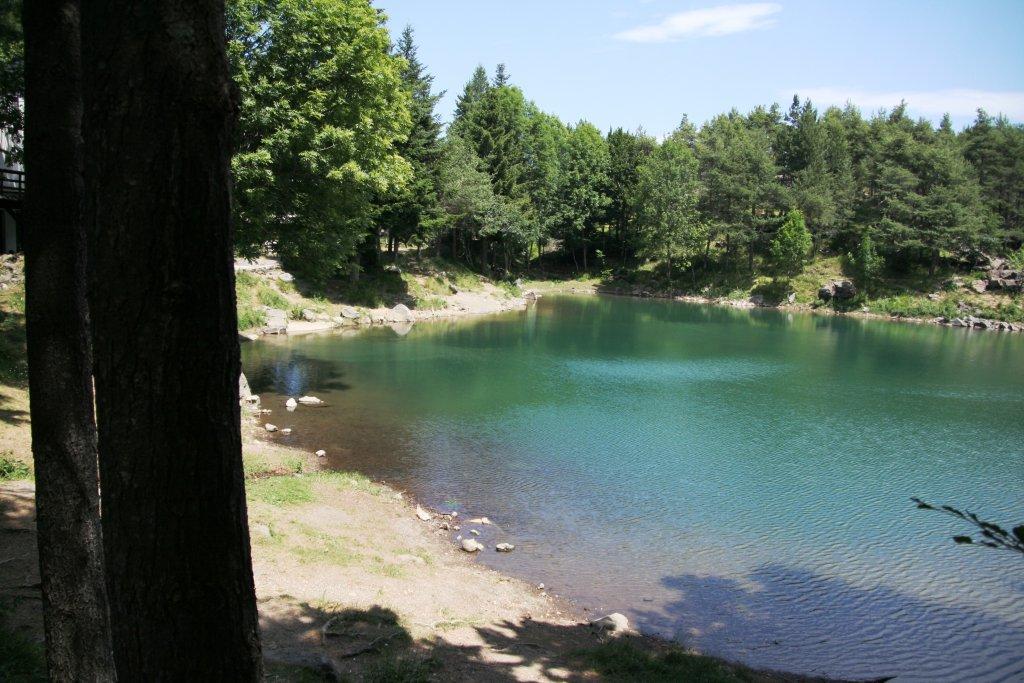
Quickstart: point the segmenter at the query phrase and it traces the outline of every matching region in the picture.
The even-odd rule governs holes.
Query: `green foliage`
[[[410,95],[402,80],[403,59],[391,55],[382,15],[366,0],[231,0],[227,7],[228,49],[234,77],[242,96],[234,160],[236,231],[239,251],[254,256],[269,241],[288,266],[316,281],[328,277],[347,264],[373,219],[372,197],[405,186],[411,177],[410,166],[396,147],[410,133]]]
[[[698,212],[699,188],[697,159],[687,140],[685,131],[678,131],[649,154],[638,169],[636,186],[637,204],[638,245],[643,255],[663,258],[668,267],[668,278],[671,283],[674,264],[689,266],[693,257],[700,252],[708,236],[708,227]]]
[[[18,0],[0,0],[0,130],[7,135],[10,142],[10,148],[6,150],[4,165],[8,166],[14,162],[20,161],[22,154],[22,140],[24,119],[21,101],[24,95],[24,43],[21,24],[21,13],[22,3]]]
[[[1007,260],[1011,267],[1019,270],[1024,269],[1024,245],[1021,248],[1009,254]]]
[[[848,259],[852,265],[862,291],[869,292],[873,287],[881,273],[885,261],[877,252],[870,234],[866,231],[861,239],[855,252],[848,255]]]
[[[685,681],[699,681],[707,683],[731,683],[755,680],[740,669],[733,669],[714,659],[688,653],[680,649],[669,649],[665,651],[653,652],[623,640],[612,640],[584,653],[585,660],[607,681],[662,681],[666,682]]]
[[[32,468],[26,463],[13,457],[13,453],[9,451],[4,451],[0,456],[0,481],[29,480],[33,478]]]
[[[25,322],[25,302],[23,285],[18,285],[0,292],[0,381],[17,384],[27,383],[27,372]]]
[[[771,242],[770,251],[772,259],[778,272],[785,275],[797,275],[802,271],[812,247],[812,236],[805,223],[804,217],[801,211],[797,209],[793,209],[788,212],[782,225]]]

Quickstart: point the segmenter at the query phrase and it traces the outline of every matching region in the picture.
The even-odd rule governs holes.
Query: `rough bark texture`
[[[93,321],[100,469],[103,486],[103,528],[115,658],[121,680],[257,680],[262,673],[242,472],[238,397],[239,353],[234,294],[229,174],[233,106],[226,59],[223,0],[84,0],[82,10],[87,198],[86,223],[91,248],[90,303]]]
[[[82,220],[82,186],[81,107],[78,0],[34,0],[25,3],[26,97],[25,161],[28,178],[23,218],[26,265],[26,299],[31,425],[36,474],[37,521],[48,671],[53,681],[96,681],[115,680],[103,570],[103,555],[99,511],[96,432],[94,420],[88,318],[86,302],[86,243]]]

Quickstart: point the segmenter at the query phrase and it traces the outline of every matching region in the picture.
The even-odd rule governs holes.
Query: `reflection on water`
[[[586,607],[624,611],[649,630],[678,638],[699,649],[759,666],[847,677],[898,675],[907,680],[1011,680],[1024,674],[1024,566],[1011,554],[956,547],[949,542],[953,520],[914,511],[909,496],[958,504],[1005,523],[1024,519],[1024,337],[869,321],[608,298],[553,298],[522,313],[417,326],[400,336],[390,329],[247,345],[243,366],[278,424],[296,429],[281,441],[329,452],[331,463],[407,487],[427,502],[487,515],[500,524],[485,541],[514,540],[516,553],[485,555],[489,564],[549,585]],[[314,392],[330,405],[284,413],[285,398]]]

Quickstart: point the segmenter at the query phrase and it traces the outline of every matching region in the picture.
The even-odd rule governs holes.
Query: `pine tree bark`
[[[223,0],[85,0],[81,10],[87,198],[85,212],[91,259],[89,300],[92,314],[106,569],[117,674],[121,680],[259,680],[262,670],[242,472],[238,392],[240,366],[234,288],[229,172],[234,105],[226,60]]]
[[[86,302],[86,243],[82,220],[81,78],[79,52],[79,9],[77,0],[32,0],[23,6],[26,63],[25,169],[29,178],[23,215],[31,427],[36,474],[37,527],[48,674],[53,681],[109,681],[115,679],[103,569],[103,553],[99,512],[96,429],[94,420],[88,316]]]

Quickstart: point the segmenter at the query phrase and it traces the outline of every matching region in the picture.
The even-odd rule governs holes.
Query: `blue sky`
[[[513,82],[543,109],[571,123],[585,118],[606,130],[610,127],[642,128],[657,136],[671,131],[685,113],[697,124],[734,106],[744,112],[759,104],[778,102],[787,108],[794,92],[810,97],[818,106],[851,100],[867,113],[907,100],[911,114],[937,120],[948,110],[959,128],[968,124],[979,106],[1024,122],[1024,0],[900,0],[878,1],[790,0],[733,4],[710,1],[659,0],[373,0],[387,15],[394,36],[408,23],[415,27],[421,58],[436,77],[435,87],[449,91],[439,110],[444,120],[450,120],[456,97],[478,62],[493,72],[494,64],[505,62]]]

